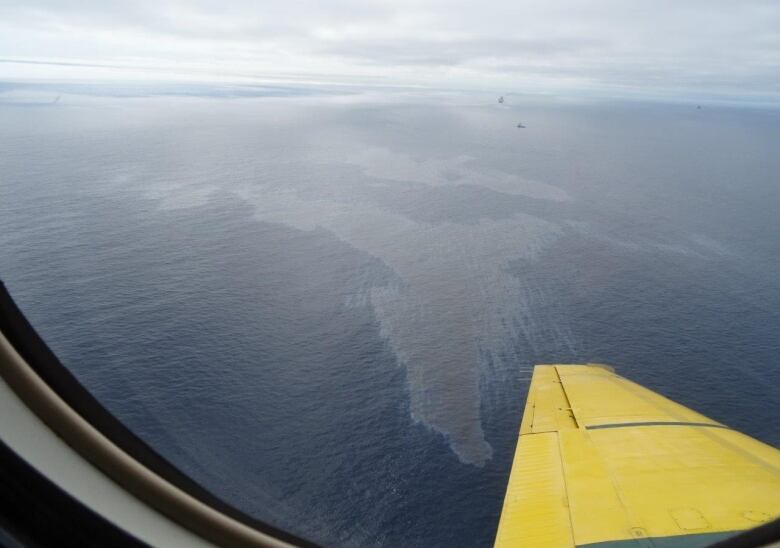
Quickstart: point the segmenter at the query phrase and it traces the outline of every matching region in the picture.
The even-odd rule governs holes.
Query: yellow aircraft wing
[[[495,542],[495,547],[682,547],[707,545],[780,516],[780,451],[725,426],[615,374],[611,368],[595,364],[581,365],[540,365],[535,367]]]

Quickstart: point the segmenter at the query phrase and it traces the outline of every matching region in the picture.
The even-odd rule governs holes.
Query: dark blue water
[[[611,364],[626,376],[775,446],[780,444],[780,157],[780,112],[721,106],[585,103],[515,98],[500,108],[494,98],[425,96],[185,97],[82,96],[72,93],[59,102],[0,100],[0,274],[25,312],[64,362],[104,404],[159,451],[215,493],[244,510],[323,544],[338,546],[475,546],[492,544],[532,364],[595,360]]]

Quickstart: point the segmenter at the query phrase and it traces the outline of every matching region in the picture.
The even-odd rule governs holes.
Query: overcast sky
[[[0,0],[0,80],[149,80],[238,81],[271,79],[424,86],[522,92],[580,93],[743,97],[780,98],[780,0],[566,0],[562,1],[490,0],[475,1],[405,0],[378,2],[366,0],[307,1],[281,0],[138,0],[115,2],[104,0]]]

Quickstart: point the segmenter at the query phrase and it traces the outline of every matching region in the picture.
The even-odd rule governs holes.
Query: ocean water
[[[621,374],[777,447],[780,437],[780,110],[754,107],[571,100],[509,96],[504,106],[486,95],[359,92],[248,88],[236,92],[117,90],[7,85],[0,87],[0,275],[29,318],[60,358],[109,409],[171,461],[218,495],[252,515],[327,546],[489,546],[493,540],[533,363],[597,361],[612,364]]]

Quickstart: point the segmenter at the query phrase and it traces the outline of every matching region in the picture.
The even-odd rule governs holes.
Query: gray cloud
[[[329,44],[323,48],[324,52],[372,64],[413,65],[461,65],[481,59],[517,58],[523,56],[553,60],[564,54],[575,55],[588,51],[597,50],[605,45],[602,41],[592,38],[557,39],[545,38],[498,38],[483,37],[454,40],[450,39],[435,40],[422,38],[413,38],[401,41],[387,40],[344,40]]]
[[[329,2],[272,0],[220,2],[201,0],[139,0],[132,2],[37,0],[22,3],[0,0],[0,58],[60,63],[56,65],[4,64],[0,78],[122,78],[122,67],[133,70],[123,75],[135,79],[147,74],[201,79],[257,75],[398,84],[525,91],[627,90],[676,93],[682,95],[777,96],[780,63],[780,3],[773,0],[691,0],[684,2],[668,0],[623,0],[539,2],[523,1],[476,2],[432,0],[385,2],[342,0]]]

